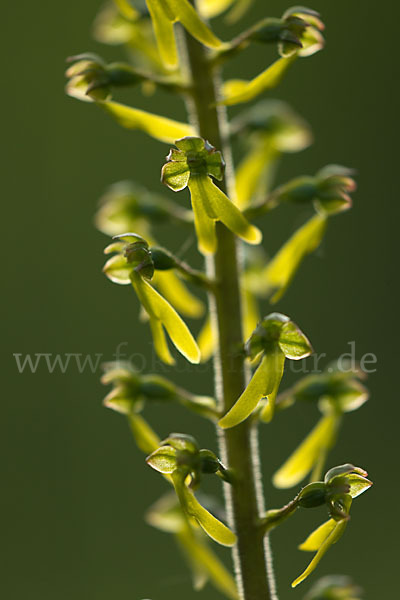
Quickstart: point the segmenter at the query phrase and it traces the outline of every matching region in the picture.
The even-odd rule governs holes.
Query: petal
[[[198,177],[191,177],[188,184],[191,196],[191,200],[194,216],[194,221],[198,244],[199,251],[204,255],[212,254],[216,252],[217,244],[214,220],[208,215],[205,206],[204,198],[197,184]]]
[[[249,338],[256,328],[261,319],[257,300],[255,296],[250,292],[242,289],[242,300],[244,324],[244,338],[247,339]]]
[[[160,55],[164,64],[169,68],[173,69],[178,66],[178,57],[173,24],[174,19],[167,7],[168,3],[164,0],[146,0],[146,2],[150,15]]]
[[[209,537],[218,543],[224,546],[234,546],[237,540],[234,533],[225,525],[205,509],[197,500],[191,490],[190,491],[182,480],[182,476],[179,472],[175,472],[172,477],[175,489],[183,509],[187,514],[195,519]]]
[[[223,428],[228,428],[236,426],[247,418],[255,409],[262,398],[276,392],[282,377],[285,357],[279,349],[275,350],[277,351],[266,354],[255,372],[250,382],[241,396],[230,410],[219,422],[219,426]]]
[[[334,442],[335,436],[341,419],[334,414],[323,416],[311,432],[275,474],[273,477],[273,484],[278,488],[289,488],[294,486],[301,482],[312,469],[321,454],[331,447]]]
[[[318,551],[321,546],[332,532],[336,526],[336,522],[334,519],[330,519],[324,523],[314,530],[299,547],[300,550],[314,552]]]
[[[236,0],[199,0],[197,3],[200,14],[206,19],[210,19],[220,14],[226,10]]]
[[[220,48],[223,44],[214,34],[206,24],[202,21],[194,7],[186,0],[166,0],[167,3],[171,10],[175,15],[176,20],[180,21],[185,28],[193,37],[207,46],[213,48]]]
[[[142,417],[137,414],[131,414],[129,417],[129,421],[131,430],[138,448],[146,454],[150,454],[156,450],[159,446],[160,440],[156,434]]]
[[[236,171],[236,183],[237,205],[241,210],[248,207],[255,198],[261,194],[266,195],[268,184],[268,180],[271,176],[277,155],[278,154],[269,142],[263,141],[261,143],[257,143],[253,149],[247,154],[239,165]]]
[[[221,221],[230,230],[244,240],[251,244],[259,244],[262,238],[262,235],[259,229],[249,223],[240,211],[229,199],[211,180],[208,176],[192,176],[189,183],[189,188],[192,194],[201,199],[210,217]]]
[[[238,22],[245,14],[250,7],[254,0],[236,0],[235,4],[229,12],[226,18],[227,23],[231,25]]]
[[[266,90],[274,87],[279,84],[288,67],[293,63],[295,56],[285,58],[280,58],[255,78],[249,81],[236,79],[225,82],[223,89],[223,99],[220,104],[229,105],[234,105],[240,103],[247,102],[253,99]]]
[[[166,330],[171,340],[178,350],[192,363],[199,363],[200,359],[200,351],[194,339],[187,326],[171,305],[146,281],[141,278],[137,273],[133,272],[132,277],[132,283],[143,306],[149,316],[160,320]]]
[[[159,319],[150,317],[150,327],[151,329],[154,347],[155,350],[160,359],[165,363],[171,365],[175,364],[175,361],[173,357],[170,352],[164,329],[160,320]]]
[[[172,269],[167,271],[156,271],[152,280],[155,286],[159,288],[163,295],[176,309],[180,313],[188,317],[197,318],[201,316],[204,312],[204,306],[202,302],[190,292],[184,283],[176,274]]]
[[[293,234],[293,235],[282,247],[275,256],[268,264],[264,271],[262,276],[266,284],[267,290],[275,292],[270,301],[274,304],[282,297],[292,280],[302,261],[306,255],[314,251],[320,244],[326,228],[327,220],[324,216],[315,215]]]
[[[123,15],[126,19],[131,20],[135,19],[133,18],[138,18],[139,15],[135,8],[130,4],[129,0],[114,0],[114,2],[118,9],[121,15]]]
[[[317,553],[303,573],[291,584],[292,588],[296,587],[298,585],[308,577],[315,569],[327,551],[332,545],[338,541],[343,534],[348,522],[347,520],[343,520],[335,523],[334,527],[331,532],[319,548]]]
[[[98,102],[98,105],[111,115],[120,125],[128,129],[137,129],[143,131],[152,137],[160,141],[167,143],[174,143],[176,139],[186,136],[193,135],[193,129],[190,125],[157,115],[112,101],[106,101],[104,102]]]
[[[237,589],[234,579],[230,573],[225,567],[220,560],[210,549],[206,544],[191,528],[187,527],[178,535],[178,540],[182,545],[186,556],[189,556],[193,565],[204,573],[219,591],[221,591],[225,596],[234,600],[238,599]]]

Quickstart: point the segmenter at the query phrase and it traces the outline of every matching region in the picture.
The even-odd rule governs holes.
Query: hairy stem
[[[237,583],[242,600],[277,600],[269,542],[260,525],[260,519],[265,511],[259,464],[258,435],[256,425],[248,420],[235,428],[218,431],[222,458],[234,475],[234,485],[225,484],[226,501],[229,522],[239,538],[233,553]],[[225,412],[230,409],[246,387],[249,375],[241,350],[243,342],[240,278],[241,267],[239,242],[231,232],[221,224],[217,223],[218,250],[214,256],[207,259],[207,275],[216,282],[214,294],[210,294],[209,302],[214,334],[218,340],[218,348],[214,362],[216,395],[221,409]],[[209,61],[208,50],[185,32],[185,42],[181,50],[183,60],[188,68],[192,90],[188,105],[191,122],[197,128],[198,134],[222,151],[226,164],[226,176],[220,187],[233,198],[234,194],[233,171],[225,108],[216,107],[219,84],[219,74]]]

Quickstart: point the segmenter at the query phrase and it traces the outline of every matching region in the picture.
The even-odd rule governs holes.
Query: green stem
[[[272,510],[268,511],[266,514],[262,524],[263,530],[266,533],[270,532],[273,529],[278,526],[295,513],[298,507],[298,501],[297,496],[296,498],[280,509]]]
[[[237,582],[240,595],[243,600],[277,600],[269,541],[260,524],[265,511],[259,464],[258,432],[255,424],[248,420],[239,426],[228,430],[218,430],[222,459],[234,476],[233,485],[225,485],[226,502],[229,522],[237,534],[238,542],[233,552]],[[249,376],[241,350],[243,343],[241,297],[239,286],[241,266],[238,254],[238,241],[232,233],[221,224],[217,223],[218,250],[215,255],[207,260],[207,276],[216,282],[215,293],[209,295],[210,311],[214,332],[218,337],[218,350],[214,361],[215,377],[215,392],[222,412],[228,411],[245,389]],[[198,134],[223,152],[226,165],[226,176],[220,187],[232,197],[234,190],[232,163],[225,109],[216,106],[219,84],[218,74],[211,65],[207,50],[189,35],[185,33],[186,49],[182,48],[182,57],[187,64],[191,81],[191,95],[188,104],[191,121],[197,128]]]

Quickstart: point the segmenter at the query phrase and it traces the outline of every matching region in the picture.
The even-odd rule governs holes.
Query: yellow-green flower
[[[104,268],[105,274],[113,281],[119,283],[128,277],[137,295],[139,300],[149,319],[155,349],[160,358],[168,364],[174,364],[174,360],[169,350],[165,334],[167,332],[172,342],[180,352],[189,362],[200,363],[200,351],[194,339],[187,326],[169,302],[154,289],[150,283],[154,273],[154,268],[147,242],[140,236],[133,234],[117,236],[118,241],[105,248],[106,253],[116,252],[117,254],[108,260]]]
[[[280,58],[252,80],[233,79],[226,82],[223,87],[223,93],[222,104],[231,105],[250,101],[265,91],[278,85],[288,69],[298,57],[305,57],[310,56],[323,48],[324,40],[322,33],[324,26],[317,12],[301,7],[295,7],[287,10],[280,19],[272,18],[266,18],[233,41],[230,46],[230,51],[240,48],[244,48],[252,42],[263,43],[277,43]]]
[[[154,238],[152,225],[166,223],[192,223],[193,216],[190,210],[186,210],[171,201],[129,181],[123,181],[111,185],[105,192],[100,201],[100,205],[95,217],[95,222],[98,229],[107,235],[113,236],[117,235],[122,231],[134,231],[145,239],[151,247],[157,245]],[[204,305],[196,296],[191,293],[182,280],[173,269],[162,271],[156,270],[153,276],[152,283],[176,309],[182,315],[194,318],[200,317],[204,311]],[[118,270],[113,274],[109,268],[109,274],[114,282],[124,285],[131,284],[129,270]]]
[[[311,472],[311,481],[320,478],[329,451],[336,441],[337,434],[344,414],[358,409],[368,400],[368,391],[357,377],[357,373],[353,371],[342,371],[336,366],[330,365],[324,373],[306,376],[283,394],[282,400],[287,403],[293,404],[294,402],[317,403],[322,415],[319,421],[308,435],[273,476],[273,484],[279,488],[290,488],[300,483]]]
[[[168,143],[173,143],[177,138],[193,134],[193,128],[188,124],[119,103],[111,100],[111,88],[116,87],[134,85],[147,79],[145,75],[137,72],[128,65],[117,63],[107,64],[97,55],[87,53],[73,57],[69,61],[76,61],[67,69],[66,74],[69,80],[66,86],[67,94],[80,100],[94,103],[105,111],[122,126],[128,129],[141,130],[157,140]]]
[[[324,481],[326,488],[326,500],[331,518],[313,531],[298,548],[304,551],[316,552],[315,556],[302,574],[293,581],[292,587],[296,587],[312,573],[331,546],[341,538],[348,524],[350,508],[353,500],[371,487],[372,482],[365,478],[369,475],[362,469],[349,464],[333,468],[326,473]]]
[[[107,385],[112,384],[113,388],[104,399],[105,406],[128,416],[141,412],[146,403],[156,402],[169,404],[176,403],[185,407],[193,412],[211,420],[215,420],[218,413],[215,401],[212,397],[196,395],[176,385],[164,377],[152,374],[144,375],[140,373],[129,363],[114,362],[104,364],[105,372],[100,382]]]
[[[120,87],[136,85],[144,80],[144,76],[138,73],[131,67],[124,63],[113,63],[107,64],[97,55],[90,53],[84,53],[69,58],[67,62],[74,63],[66,70],[66,76],[69,80],[66,86],[66,90],[67,94],[78,99],[89,102],[96,101],[103,101],[111,98],[111,89],[114,87]]]
[[[219,422],[220,426],[224,428],[234,427],[246,419],[257,407],[262,398],[268,397],[268,402],[263,411],[262,416],[263,420],[269,421],[273,418],[276,397],[283,374],[285,359],[299,360],[308,356],[312,353],[312,348],[308,339],[295,324],[285,315],[273,312],[260,323],[246,344],[247,355],[252,359],[262,355],[261,361],[247,387],[233,406]]]
[[[236,536],[230,529],[215,517],[200,504],[193,493],[192,488],[197,486],[203,473],[216,473],[225,468],[213,453],[207,450],[200,450],[196,441],[192,436],[181,434],[171,434],[147,459],[147,463],[154,469],[159,472],[170,476],[183,511],[190,518],[196,521],[209,537],[220,544],[226,546],[233,546],[236,542]]]
[[[232,123],[232,129],[235,134],[240,133],[249,149],[236,169],[236,182],[237,204],[239,208],[243,210],[256,201],[264,201],[270,191],[271,181],[275,174],[277,162],[283,153],[291,153],[303,150],[309,146],[312,141],[310,126],[285,103],[277,100],[265,100],[258,103],[238,116]]]
[[[180,191],[188,187],[190,192],[199,249],[204,254],[214,253],[216,249],[215,221],[221,221],[230,230],[250,244],[257,244],[261,242],[262,235],[258,228],[250,224],[239,210],[220,189],[213,182],[211,177],[221,181],[223,175],[224,163],[220,152],[201,138],[193,137],[185,137],[175,142],[178,150],[172,149],[167,158],[168,162],[162,168],[162,182],[175,192]]]

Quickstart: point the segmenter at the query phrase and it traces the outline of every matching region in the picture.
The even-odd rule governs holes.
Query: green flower
[[[358,409],[368,400],[368,392],[364,385],[359,381],[357,372],[351,371],[340,371],[336,365],[330,365],[324,373],[306,376],[282,395],[278,402],[288,406],[296,402],[316,402],[323,416],[310,433],[273,476],[273,484],[279,488],[287,488],[297,485],[312,471],[311,480],[318,479],[322,471],[328,452],[335,443],[338,431],[344,414]]]
[[[177,403],[202,416],[215,420],[217,415],[216,401],[211,397],[197,395],[177,386],[167,379],[158,375],[143,375],[138,372],[128,363],[108,363],[104,365],[105,372],[101,380],[104,385],[112,384],[113,388],[104,399],[104,405],[109,408],[127,416],[141,412],[145,404],[157,402],[166,403]]]
[[[278,50],[281,57],[252,80],[233,79],[226,82],[223,87],[223,98],[221,103],[227,105],[234,105],[252,100],[265,91],[278,85],[288,69],[298,57],[305,57],[310,56],[323,48],[324,40],[322,33],[324,25],[315,11],[301,7],[295,7],[285,12],[281,19],[269,18],[263,20],[234,40],[226,51],[227,53],[247,47],[252,41],[262,43],[278,43]]]
[[[200,362],[200,351],[189,329],[169,302],[155,290],[149,282],[152,278],[154,273],[154,265],[147,242],[140,236],[128,233],[120,236],[116,236],[117,241],[105,249],[106,254],[113,252],[118,254],[108,260],[103,270],[110,280],[119,283],[123,280],[129,279],[149,319],[155,349],[160,358],[168,364],[174,364],[174,360],[170,353],[165,334],[165,329],[174,345],[189,362],[196,363]]]
[[[238,166],[236,173],[236,191],[238,200],[237,204],[240,209],[246,208],[257,200],[264,200],[267,195],[271,181],[276,169],[277,162],[282,154],[302,151],[312,143],[312,135],[309,125],[285,103],[277,100],[266,100],[259,102],[254,106],[240,114],[232,123],[233,133],[242,135],[250,149]]]
[[[172,149],[167,158],[167,162],[162,169],[162,182],[175,192],[180,191],[188,187],[190,192],[199,249],[204,254],[214,253],[216,248],[215,221],[221,221],[230,230],[250,244],[258,244],[261,240],[261,232],[247,221],[243,215],[222,191],[212,181],[211,177],[221,181],[223,177],[224,163],[220,152],[201,138],[193,137],[187,137],[174,142],[178,150]]]
[[[193,128],[188,124],[179,122],[172,119],[128,106],[111,100],[111,87],[133,85],[148,79],[127,64],[113,63],[108,65],[97,55],[88,53],[72,57],[69,61],[77,61],[65,72],[69,80],[66,87],[67,94],[80,100],[93,102],[104,110],[122,126],[128,129],[135,129],[143,131],[155,139],[168,143],[173,143],[176,138],[193,134]]]
[[[288,202],[296,204],[302,204],[313,203],[315,210],[323,216],[328,216],[340,213],[351,208],[352,204],[351,198],[349,194],[356,190],[356,183],[352,176],[354,175],[354,171],[345,167],[337,165],[328,165],[316,173],[316,176],[305,176],[299,177],[280,187],[274,193],[274,198],[276,202]]]
[[[84,53],[69,58],[67,62],[74,63],[66,70],[66,75],[69,79],[66,88],[67,94],[78,99],[90,102],[95,101],[102,101],[111,99],[111,91],[112,87],[121,87],[135,85],[146,79],[128,65],[123,63],[116,63],[106,64],[100,57],[95,54],[89,53]]]
[[[292,587],[296,587],[313,572],[329,548],[339,540],[347,527],[352,500],[370,488],[373,483],[366,478],[367,472],[360,468],[347,464],[332,469],[326,473],[324,481],[326,489],[326,502],[331,518],[311,533],[305,541],[298,548],[304,551],[316,552],[315,556],[302,574],[292,582]]]
[[[257,407],[262,398],[268,397],[268,402],[261,415],[264,420],[269,421],[273,418],[276,397],[283,374],[285,359],[299,360],[308,356],[313,352],[310,342],[293,321],[287,316],[277,313],[272,313],[260,323],[246,344],[246,353],[252,360],[262,354],[262,359],[246,389],[226,415],[219,421],[219,425],[224,428],[234,427],[247,418]]]
[[[320,16],[316,11],[302,7],[294,7],[287,10],[281,18],[267,18],[254,26],[247,34],[245,39],[249,41],[253,41],[261,43],[278,43],[278,50],[280,55],[284,58],[290,57],[296,55],[302,57],[310,56],[323,48],[324,44],[324,39],[321,33],[325,28]]]
[[[295,179],[271,192],[267,200],[263,205],[266,211],[284,202],[302,205],[311,204],[317,212],[288,239],[266,266],[254,273],[251,279],[251,286],[253,291],[258,294],[267,297],[271,296],[271,302],[276,303],[285,293],[305,257],[316,250],[319,246],[325,233],[328,223],[328,218],[351,208],[352,202],[349,194],[356,189],[356,184],[352,176],[354,171],[337,165],[328,165],[322,169],[314,176],[303,176]]]
[[[198,485],[203,473],[214,473],[225,470],[217,457],[208,450],[201,450],[193,437],[182,434],[172,434],[162,443],[163,444],[146,459],[150,467],[163,474],[170,476],[182,509],[187,517],[196,521],[209,537],[220,544],[226,546],[233,546],[236,542],[236,537],[233,532],[217,519],[200,504],[194,495],[192,488]]]
[[[99,208],[95,217],[95,222],[98,229],[108,235],[113,236],[118,234],[122,231],[134,231],[145,239],[153,247],[157,245],[154,238],[152,225],[167,223],[191,223],[193,219],[191,211],[183,209],[167,199],[157,195],[130,181],[123,181],[114,184],[109,187],[101,199]],[[182,315],[194,318],[200,317],[204,311],[204,305],[196,296],[191,293],[183,280],[172,269],[162,271],[156,269],[151,282],[174,307]],[[121,260],[114,258],[108,265],[107,274],[112,281],[124,285],[131,285],[130,270],[120,270]],[[115,263],[116,269],[112,269]]]

